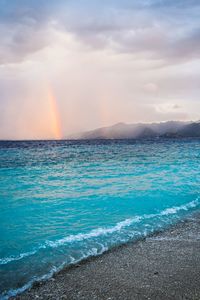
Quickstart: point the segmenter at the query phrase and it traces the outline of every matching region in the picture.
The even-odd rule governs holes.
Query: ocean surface
[[[65,266],[79,261],[90,256],[98,255],[116,245],[140,238],[148,234],[166,227],[184,218],[189,214],[200,209],[200,140],[182,140],[165,139],[159,140],[134,141],[130,140],[92,141],[38,141],[16,142],[0,142],[0,290],[1,298],[5,298],[30,287],[34,281],[47,278]]]

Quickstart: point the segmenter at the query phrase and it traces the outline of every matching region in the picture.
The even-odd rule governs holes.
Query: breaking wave
[[[0,265],[7,264],[11,262],[20,260],[27,257],[34,255],[40,250],[50,247],[51,248],[56,248],[60,246],[64,245],[68,243],[79,242],[81,241],[108,235],[116,232],[120,232],[123,229],[141,221],[163,216],[174,215],[181,211],[187,211],[198,206],[199,204],[199,198],[184,205],[167,208],[160,212],[155,214],[147,214],[139,216],[135,216],[132,218],[127,219],[116,224],[115,226],[107,228],[98,228],[91,231],[87,233],[81,233],[74,235],[70,235],[58,240],[54,241],[46,241],[44,245],[37,246],[38,248],[28,252],[22,253],[20,255],[3,258],[0,259]]]

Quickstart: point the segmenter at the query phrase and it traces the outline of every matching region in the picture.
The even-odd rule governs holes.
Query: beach
[[[138,241],[129,243],[110,250],[100,256],[91,258],[73,266],[65,268],[48,280],[35,283],[34,286],[20,295],[10,298],[19,300],[40,299],[126,299],[200,299],[200,214],[195,214],[164,231],[158,232]]]

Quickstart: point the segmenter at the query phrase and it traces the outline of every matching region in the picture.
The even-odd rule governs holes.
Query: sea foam
[[[27,257],[35,254],[39,251],[48,247],[52,248],[56,248],[60,246],[64,245],[68,243],[79,242],[81,241],[108,235],[116,232],[120,232],[124,228],[128,227],[143,220],[151,219],[157,217],[172,215],[176,214],[181,211],[186,211],[199,205],[199,198],[184,205],[167,208],[158,213],[152,214],[146,214],[139,216],[135,216],[132,218],[125,219],[124,221],[118,222],[115,226],[107,228],[98,228],[91,231],[87,233],[81,233],[74,235],[70,235],[58,240],[54,241],[46,241],[45,244],[38,246],[38,248],[28,252],[22,253],[18,256],[13,256],[0,259],[0,266],[11,262],[20,260]]]

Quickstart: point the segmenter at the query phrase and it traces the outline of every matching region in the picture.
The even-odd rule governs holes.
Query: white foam
[[[7,300],[11,297],[13,297],[19,294],[32,287],[33,283],[41,281],[50,279],[53,275],[63,269],[66,265],[66,263],[64,262],[58,267],[54,267],[46,274],[42,276],[33,278],[26,284],[22,287],[17,289],[13,289],[8,292],[8,293],[1,296],[0,294],[0,298],[2,300]],[[98,256],[102,254],[109,249],[103,245],[102,246],[101,244],[102,248],[99,252],[97,248],[93,248],[89,250],[85,253],[82,253],[82,256],[78,259],[73,258],[75,257],[70,256],[70,262],[67,264],[74,264],[78,263],[84,259],[85,259],[91,256]]]
[[[57,272],[64,267],[64,264],[61,264],[63,265],[59,267],[61,268],[56,268],[54,267],[46,274],[42,276],[38,277],[34,277],[26,284],[20,288],[16,289],[14,289],[10,290],[7,294],[2,295],[2,299],[1,297],[0,299],[5,300],[10,299],[8,298],[13,297],[17,295],[18,294],[20,294],[31,287],[32,287],[33,283],[36,282],[44,280],[47,280],[53,276],[53,274]]]
[[[135,223],[137,223],[143,220],[151,219],[157,217],[164,216],[173,215],[181,211],[186,211],[199,205],[199,198],[196,199],[184,205],[168,208],[160,212],[159,213],[140,216],[135,216],[132,218],[127,219],[116,224],[115,226],[107,228],[98,228],[91,231],[87,233],[81,233],[74,235],[70,235],[58,240],[54,241],[46,241],[45,244],[40,246],[36,249],[32,251],[23,253],[18,256],[13,256],[5,258],[1,258],[0,261],[0,265],[3,265],[11,262],[14,261],[20,260],[26,257],[36,254],[40,249],[44,249],[48,247],[55,248],[64,245],[68,243],[78,242],[89,239],[107,235],[117,232],[119,232],[124,228],[128,227]]]
[[[160,215],[163,216],[172,214],[176,214],[178,212],[182,210],[187,211],[188,209],[196,207],[199,203],[199,199],[197,197],[197,199],[190,202],[184,205],[182,205],[178,207],[176,207],[168,208],[161,212]]]
[[[76,235],[71,235],[59,240],[55,241],[49,241],[44,245],[39,247],[39,249],[21,254],[17,257],[11,257],[5,258],[0,260],[1,264],[5,264],[10,262],[14,260],[18,260],[28,256],[33,255],[41,248],[46,248],[47,246],[55,248],[66,243],[72,243],[70,242],[80,241],[109,234],[120,231],[120,230],[140,221],[144,219],[149,219],[161,216],[166,216],[170,215],[175,214],[180,211],[186,211],[199,205],[199,197],[197,199],[186,204],[178,207],[167,208],[159,213],[140,216],[135,216],[134,218],[125,220],[116,224],[115,226],[108,228],[100,228],[93,230],[90,232],[85,234],[81,233]],[[15,290],[11,290],[5,295],[0,296],[0,299],[4,299],[6,300],[10,298],[8,297],[15,296],[21,293],[32,286],[34,282],[48,279],[52,277],[54,273],[59,271],[68,264],[75,264],[91,256],[97,256],[103,253],[109,249],[106,246],[97,242],[97,244],[101,246],[101,250],[99,252],[97,248],[93,247],[85,253],[83,251],[80,258],[76,260],[73,256],[69,256],[70,260],[68,263],[64,262],[58,267],[54,267],[46,274],[40,277],[34,277],[26,284],[22,287]],[[149,233],[145,229],[141,235],[145,236]]]
[[[127,219],[123,221],[118,223],[114,226],[109,228],[100,228],[93,230],[88,233],[82,233],[75,235],[71,235],[64,238],[60,239],[56,241],[47,241],[46,244],[47,245],[53,248],[55,248],[61,245],[63,245],[67,243],[77,242],[82,241],[88,239],[94,238],[114,233],[119,231],[123,228],[127,227],[133,224],[134,223],[138,222],[143,218],[141,217],[137,216],[131,219]]]
[[[17,256],[12,256],[4,258],[1,258],[0,261],[0,265],[4,265],[13,261],[17,261],[23,259],[23,258],[31,256],[37,253],[39,249],[47,248],[45,247],[47,246],[43,245],[41,246],[40,246],[36,249],[32,251],[22,253]]]
[[[106,235],[109,234],[120,231],[120,230],[133,224],[139,222],[144,219],[148,219],[161,216],[165,216],[175,214],[178,212],[183,210],[186,211],[191,208],[192,208],[196,207],[199,203],[199,199],[197,197],[197,199],[186,204],[178,207],[167,208],[159,213],[140,216],[135,216],[135,217],[131,219],[127,219],[123,221],[118,223],[114,226],[109,228],[100,228],[96,229],[84,234],[82,233],[75,235],[71,235],[56,241],[47,241],[46,244],[47,245],[53,248],[63,245],[67,243],[77,242]]]

